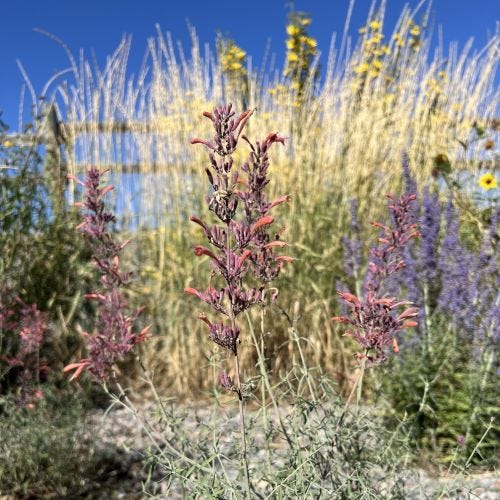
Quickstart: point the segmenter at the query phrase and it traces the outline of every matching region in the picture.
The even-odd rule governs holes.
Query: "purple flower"
[[[344,269],[347,275],[358,280],[361,274],[362,257],[361,253],[363,245],[360,235],[362,234],[357,216],[358,204],[356,200],[351,200],[350,207],[350,237],[342,237],[342,241],[344,253]]]
[[[446,208],[446,227],[444,239],[442,245],[438,264],[441,277],[441,291],[438,298],[438,304],[441,311],[449,314],[453,321],[457,324],[463,325],[464,321],[470,313],[470,299],[468,286],[473,256],[464,248],[460,241],[459,232],[459,223],[458,216],[451,202],[449,202]]]
[[[441,223],[441,205],[439,201],[439,197],[437,193],[430,193],[428,187],[425,187],[423,197],[423,212],[420,218],[420,226],[422,234],[421,245],[421,266],[424,280],[428,283],[430,283],[437,278],[438,268],[438,256],[436,250],[438,246],[438,240]]]

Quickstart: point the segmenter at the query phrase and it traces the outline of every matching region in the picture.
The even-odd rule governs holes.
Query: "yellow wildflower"
[[[371,69],[369,73],[369,75],[371,78],[375,78],[379,75],[379,71],[375,69]]]
[[[293,39],[288,39],[286,42],[286,46],[288,50],[293,50],[295,47],[295,40]]]
[[[299,34],[301,30],[300,29],[300,28],[292,24],[291,24],[287,26],[286,30],[288,35],[291,36],[295,36]]]
[[[392,38],[395,42],[396,46],[400,47],[404,46],[404,40],[401,34],[399,33],[395,33]]]
[[[497,181],[493,175],[491,173],[487,173],[480,177],[479,181],[478,183],[480,187],[487,191],[488,190],[496,188],[498,185]]]
[[[378,44],[384,37],[384,35],[380,33],[376,33],[371,37],[373,38],[368,39],[366,43],[371,44]]]
[[[298,55],[294,52],[288,52],[287,57],[288,61],[291,62],[295,62],[299,60],[299,59]]]
[[[304,43],[308,45],[309,47],[314,48],[317,46],[317,42],[314,38],[308,37],[304,37]]]
[[[379,30],[381,27],[381,23],[378,21],[373,20],[373,21],[370,22],[369,25],[372,30]]]
[[[299,22],[302,26],[306,26],[310,25],[312,21],[311,19],[306,17],[301,17],[303,18],[300,18]]]
[[[234,55],[236,59],[244,59],[246,55],[246,52],[243,50],[237,47],[234,47]]]
[[[355,73],[360,74],[367,72],[370,69],[368,63],[364,62],[354,68]]]
[[[419,36],[420,34],[420,30],[419,26],[415,25],[415,27],[414,25],[410,31],[410,34],[414,36]]]
[[[237,70],[242,68],[242,64],[238,62],[233,62],[232,64],[231,62],[230,68],[233,70]]]
[[[6,140],[5,142],[4,140],[3,146],[6,148],[14,147],[12,146],[14,145],[12,141],[8,140]]]
[[[390,54],[390,50],[388,46],[386,45],[382,45],[381,49],[384,54]]]
[[[363,27],[358,30],[359,34],[364,34],[366,33],[366,29],[367,28]]]
[[[379,59],[374,59],[372,63],[373,67],[377,69],[378,70],[382,68],[383,64],[381,60]]]

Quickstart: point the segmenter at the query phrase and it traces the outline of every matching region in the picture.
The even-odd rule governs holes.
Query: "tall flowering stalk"
[[[37,388],[37,384],[46,380],[49,370],[46,360],[40,357],[40,352],[46,339],[48,328],[48,318],[47,314],[39,310],[36,304],[29,305],[12,293],[10,289],[4,286],[0,286],[0,333],[7,332],[13,332],[17,338],[18,344],[17,352],[12,356],[0,357],[0,383],[3,376],[13,369],[19,370],[18,382],[20,389],[17,399],[17,404],[21,407],[34,408],[38,399],[43,398],[43,392]],[[4,362],[5,368],[1,367]]]
[[[396,311],[402,306],[411,305],[411,302],[398,300],[394,297],[386,297],[382,291],[382,285],[387,278],[401,270],[405,265],[401,252],[410,240],[420,235],[417,229],[417,225],[412,221],[411,206],[417,196],[408,194],[398,198],[387,195],[390,201],[388,208],[392,216],[392,225],[384,225],[375,221],[372,225],[382,230],[378,246],[371,249],[371,259],[368,265],[368,271],[364,286],[365,292],[363,297],[359,297],[347,292],[338,291],[339,295],[350,309],[349,315],[333,317],[334,321],[347,324],[354,328],[345,332],[359,342],[364,352],[357,355],[365,364],[367,361],[373,364],[382,363],[386,358],[386,349],[390,345],[396,353],[399,349],[396,336],[402,329],[418,325],[411,319],[418,315],[418,309],[414,307],[405,308],[399,315]]]
[[[237,316],[253,305],[263,303],[266,284],[277,276],[285,262],[293,260],[287,256],[274,253],[286,245],[277,234],[272,235],[269,230],[275,219],[269,212],[276,206],[289,200],[289,196],[283,196],[271,202],[266,199],[265,188],[268,183],[269,149],[276,142],[284,143],[284,139],[275,133],[269,134],[263,141],[252,144],[242,132],[253,111],[247,110],[236,117],[230,105],[217,107],[212,113],[206,112],[202,114],[212,121],[215,132],[213,140],[192,139],[192,144],[204,144],[209,150],[210,167],[206,169],[211,191],[206,199],[209,209],[223,223],[210,226],[194,215],[189,220],[201,226],[211,247],[197,246],[193,249],[196,255],[209,257],[213,270],[208,288],[203,292],[190,287],[185,289],[186,293],[194,295],[207,304],[217,313],[223,316],[223,321],[212,322],[204,313],[199,318],[208,325],[210,340],[229,351],[234,360],[235,383],[225,371],[220,375],[220,383],[225,389],[236,393],[239,401],[242,454],[244,465],[248,498],[251,497],[244,418],[244,401],[239,362],[240,329],[237,323]],[[250,158],[239,169],[234,166],[233,155],[241,138],[250,145]],[[250,286],[246,282],[251,272],[258,286]],[[220,278],[221,285],[217,288],[211,283],[217,274]]]
[[[116,219],[112,213],[106,210],[104,198],[107,193],[112,190],[112,186],[100,186],[104,173],[92,167],[88,172],[84,183],[73,176],[68,176],[85,188],[85,200],[74,205],[87,209],[83,222],[77,228],[82,230],[89,243],[92,253],[95,266],[100,274],[101,289],[85,296],[99,304],[94,334],[83,333],[87,340],[88,357],[66,366],[63,371],[75,370],[70,380],[79,376],[84,369],[88,369],[96,381],[103,382],[108,378],[115,363],[146,338],[148,328],[143,329],[140,333],[134,331],[133,324],[141,311],[129,312],[129,306],[122,290],[129,282],[131,273],[120,271],[120,254],[128,242],[120,243],[116,242],[109,227]]]
[[[317,41],[308,35],[308,27],[312,22],[311,16],[303,12],[291,12],[289,16],[289,21],[286,30],[288,37],[286,41],[287,52],[284,73],[285,77],[289,78],[292,89],[296,91],[299,103],[304,96],[303,95],[307,80],[311,78],[315,79],[319,73],[318,67],[313,68],[314,60],[317,54]]]

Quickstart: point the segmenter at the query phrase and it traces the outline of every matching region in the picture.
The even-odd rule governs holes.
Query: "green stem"
[[[359,402],[361,398],[361,394],[362,384],[363,379],[366,368],[366,364],[368,349],[367,349],[363,358],[359,374],[347,399],[343,410],[337,424],[335,434],[339,430],[342,424],[348,409],[351,403],[355,393],[357,394],[357,401],[356,406],[359,407]]]
[[[242,454],[243,466],[245,475],[246,487],[247,498],[250,499],[251,497],[251,487],[250,478],[247,455],[246,436],[245,419],[244,402],[241,388],[241,384],[239,363],[239,359],[237,353],[234,357],[235,362],[235,366],[237,386],[237,390],[239,406],[240,422],[240,430]]]
[[[246,438],[245,415],[244,401],[243,397],[240,370],[238,351],[236,350],[234,358],[236,377],[236,391],[238,396],[241,446],[242,461],[245,477],[246,495],[248,499],[251,499],[251,487],[249,470],[247,452]],[[230,236],[231,232],[229,222],[226,225],[226,243],[225,247],[226,251],[226,266],[227,272],[229,275],[230,263],[230,253],[231,245]],[[229,303],[229,316],[230,318],[232,331],[236,332],[236,321],[233,302]],[[228,286],[230,285],[228,279],[226,279]],[[227,184],[227,179],[225,179],[225,183]]]

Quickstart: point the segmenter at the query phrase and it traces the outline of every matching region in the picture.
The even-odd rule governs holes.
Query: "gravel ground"
[[[151,441],[131,413],[123,408],[114,408],[108,411],[94,410],[88,414],[84,432],[97,443],[101,462],[100,471],[94,483],[89,485],[79,498],[87,498],[103,500],[112,499],[126,499],[143,498],[142,483],[146,478],[142,465],[142,455],[151,443]],[[495,472],[473,473],[466,476],[445,475],[437,477],[423,470],[411,470],[405,485],[408,499],[471,499],[500,500],[500,475]],[[189,431],[194,441],[199,428],[199,422],[209,422],[213,410],[209,407],[189,408],[188,416],[182,423]],[[237,428],[237,417],[233,409],[219,409],[228,413],[228,420]],[[160,492],[156,498],[184,498],[181,491],[174,493],[164,494]],[[149,415],[154,410],[152,405],[143,405],[139,411]],[[229,438],[227,443],[222,443],[222,448],[231,446]],[[257,461],[261,457],[254,457]]]

